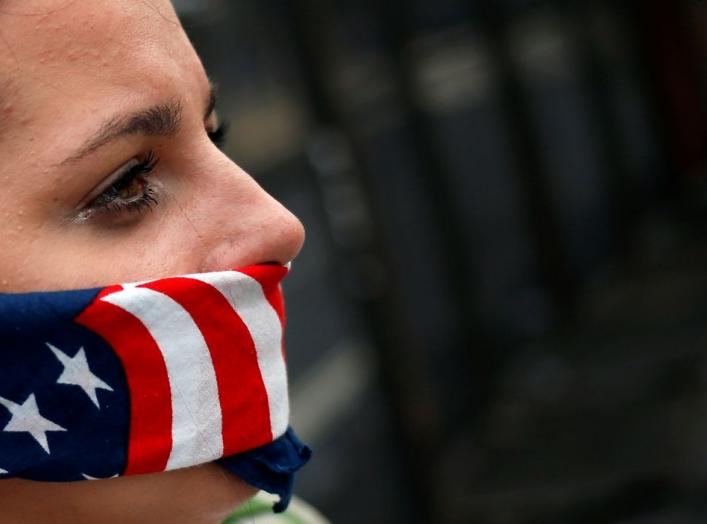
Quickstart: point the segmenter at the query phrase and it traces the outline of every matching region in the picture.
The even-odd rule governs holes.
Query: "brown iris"
[[[128,201],[143,197],[145,193],[145,180],[141,177],[136,177],[128,181],[125,185],[118,187],[116,193],[117,193],[116,197]]]

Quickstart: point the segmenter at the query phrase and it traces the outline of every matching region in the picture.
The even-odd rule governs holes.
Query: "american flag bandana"
[[[289,268],[278,265],[256,265],[229,271],[191,275],[85,290],[0,295],[0,478],[14,477],[44,481],[72,481],[165,471],[216,461],[251,484],[282,496],[276,511],[284,510],[291,494],[294,472],[308,460],[310,452],[288,428],[289,408],[283,340],[284,306],[280,284]]]

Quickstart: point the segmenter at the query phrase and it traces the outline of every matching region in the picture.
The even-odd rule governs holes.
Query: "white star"
[[[8,474],[8,471],[1,468],[0,469],[0,474]]]
[[[118,474],[113,475],[109,477],[93,477],[88,475],[84,473],[82,473],[82,476],[87,480],[100,480],[110,478],[117,478],[118,476]]]
[[[42,447],[48,453],[50,453],[46,434],[49,431],[66,431],[66,429],[45,418],[40,415],[34,394],[30,394],[23,404],[17,404],[9,400],[0,397],[0,402],[13,416],[2,431],[11,432],[28,432]]]
[[[84,349],[81,347],[74,357],[70,357],[51,344],[47,342],[47,345],[64,367],[63,371],[57,380],[58,384],[76,385],[82,388],[99,410],[100,407],[96,392],[97,388],[113,391],[111,387],[91,372],[89,368]]]

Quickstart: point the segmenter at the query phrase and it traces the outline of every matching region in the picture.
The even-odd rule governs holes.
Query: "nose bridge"
[[[274,262],[284,264],[295,258],[301,249],[304,241],[304,229],[300,221],[278,201],[262,189],[255,181],[232,163],[213,184],[214,190],[212,197],[208,199],[203,212],[215,218],[211,223],[212,231],[205,238],[204,252],[200,270],[205,272],[214,271],[260,263]]]

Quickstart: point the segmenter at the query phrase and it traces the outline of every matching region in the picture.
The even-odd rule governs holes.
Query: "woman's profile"
[[[215,92],[172,7],[168,0],[0,0],[0,207],[3,213],[0,234],[0,292],[8,295],[94,288],[117,283],[151,281],[177,275],[201,275],[248,267],[283,267],[296,257],[304,241],[301,223],[219,150],[218,140],[222,132],[215,110]],[[51,483],[14,478],[0,480],[0,522],[219,522],[258,490],[213,462],[161,472],[90,482]],[[21,425],[11,438],[26,438],[43,458],[55,438],[50,431],[62,425],[55,422],[39,436]],[[7,421],[17,406],[29,406],[27,398],[7,399],[0,409],[0,422]],[[86,400],[97,406],[110,385],[96,378]],[[66,368],[70,354],[48,341],[44,349]],[[11,394],[0,389],[0,398]]]

